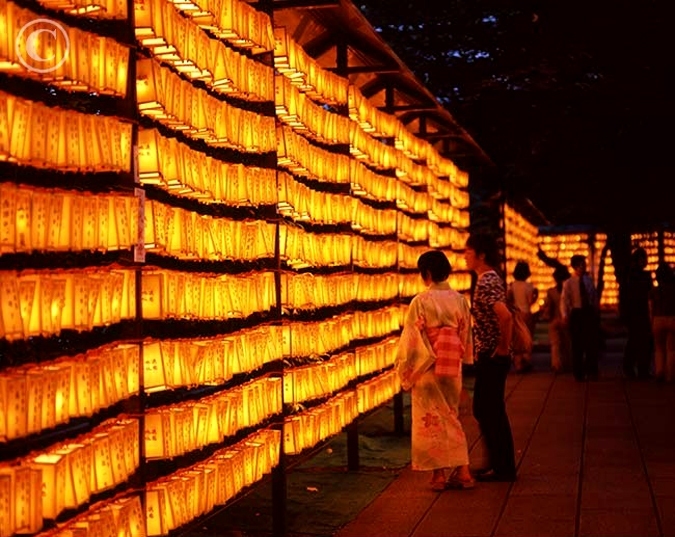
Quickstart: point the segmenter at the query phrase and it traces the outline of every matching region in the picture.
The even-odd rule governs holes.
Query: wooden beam
[[[332,47],[336,46],[335,36],[329,32],[325,31],[306,43],[303,47],[309,56],[316,58],[329,51]]]
[[[394,67],[382,65],[377,66],[357,66],[347,67],[346,74],[373,73],[381,74],[392,73],[396,73],[400,70],[398,67]],[[336,67],[330,67],[325,69],[332,72],[337,72],[340,70]]]
[[[391,110],[393,112],[424,112],[438,109],[436,105],[430,104],[426,105],[417,103],[419,104],[397,105],[393,106]],[[378,109],[383,110],[386,108],[381,106]]]
[[[459,139],[463,140],[465,139],[464,135],[456,132],[431,132],[423,133],[419,132],[421,133],[416,133],[416,136],[423,138],[427,140],[455,139]]]
[[[264,7],[268,8],[271,3],[271,9],[275,11],[285,9],[310,9],[335,8],[340,6],[339,0],[278,0],[266,1],[261,0],[249,4],[253,7]]]

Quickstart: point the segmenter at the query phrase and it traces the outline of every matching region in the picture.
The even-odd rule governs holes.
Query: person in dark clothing
[[[638,248],[631,254],[631,264],[626,282],[626,287],[622,309],[622,315],[627,331],[627,340],[623,360],[623,373],[628,378],[641,378],[649,378],[653,351],[653,341],[649,303],[653,287],[651,274],[645,270],[648,260],[646,251],[642,248]]]
[[[505,385],[512,360],[511,351],[512,315],[507,305],[505,282],[495,269],[499,266],[499,253],[496,241],[493,236],[474,232],[468,238],[464,255],[468,269],[476,273],[477,281],[472,301],[472,312],[474,320],[475,379],[473,405],[473,413],[478,423],[487,448],[488,466],[475,472],[476,479],[480,481],[502,481],[511,482],[516,479],[516,468],[513,438],[505,402]]]
[[[563,324],[569,327],[571,342],[573,375],[577,381],[590,380],[598,380],[598,363],[600,347],[600,323],[598,295],[592,279],[587,272],[586,257],[578,254],[571,257],[572,276],[563,283],[561,298],[561,315]]]

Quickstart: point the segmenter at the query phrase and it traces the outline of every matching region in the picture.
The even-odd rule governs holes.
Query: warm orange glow
[[[22,8],[12,2],[3,1],[0,5],[0,35],[5,36],[0,42],[0,70],[24,77],[32,78],[73,91],[85,91],[126,97],[129,66],[130,48],[111,38],[100,36],[60,23],[56,32],[52,24],[36,22],[42,16],[30,10]],[[104,0],[96,5],[85,0],[41,0],[40,4],[62,11],[69,11],[75,15],[95,16],[105,13],[104,18],[126,18],[126,3],[113,0]],[[33,44],[34,52],[27,50],[28,40],[19,36],[21,30],[27,23],[32,23],[31,29],[36,40]],[[105,4],[109,11],[102,11],[101,3]]]

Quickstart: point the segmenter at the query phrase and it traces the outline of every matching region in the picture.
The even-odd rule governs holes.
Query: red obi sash
[[[438,376],[459,377],[461,373],[461,365],[464,353],[464,347],[456,329],[448,326],[442,326],[444,327],[426,328],[426,332],[436,357],[435,366],[435,374]]]

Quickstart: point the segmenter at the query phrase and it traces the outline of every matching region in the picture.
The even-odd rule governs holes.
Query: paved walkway
[[[510,375],[507,384],[507,405],[513,431],[518,465],[518,480],[514,483],[478,483],[474,490],[433,493],[428,486],[429,473],[413,472],[408,468],[354,520],[338,532],[335,537],[528,537],[579,537],[592,536],[633,537],[675,537],[675,386],[648,381],[626,381],[620,375],[620,353],[623,342],[610,342],[601,366],[600,381],[579,383],[568,374],[556,376],[548,371],[548,353],[537,355],[535,372],[522,376]],[[477,426],[468,408],[462,408],[462,417],[470,443],[472,465],[478,467],[484,464],[483,448]]]

